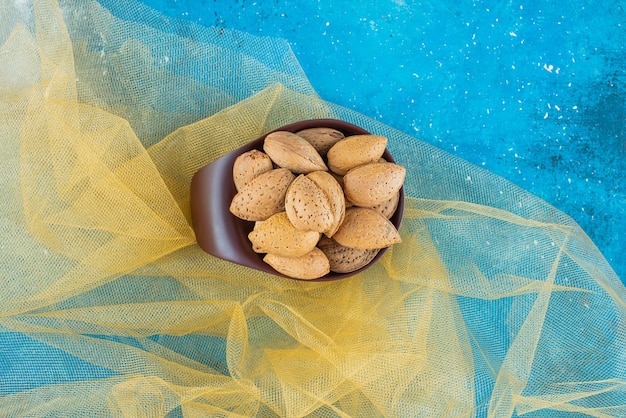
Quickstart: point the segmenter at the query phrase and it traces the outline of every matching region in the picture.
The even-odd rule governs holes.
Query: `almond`
[[[249,233],[248,237],[252,243],[255,252],[264,253],[270,253],[290,257],[295,257],[304,255],[312,251],[318,242],[320,237],[320,233],[311,231],[305,231],[297,229],[290,222],[285,212],[281,212],[273,215],[257,226]]]
[[[330,270],[337,273],[348,273],[353,272],[367,265],[373,260],[380,250],[378,249],[361,249],[346,247],[338,243],[333,238],[322,237],[319,242],[318,246],[328,258],[330,266]]]
[[[277,271],[290,277],[306,280],[316,279],[322,277],[330,272],[330,264],[327,257],[319,248],[315,247],[311,252],[299,257],[285,257],[269,253],[262,259]]]
[[[345,214],[345,197],[341,186],[332,174],[325,171],[315,171],[306,175],[306,177],[313,181],[318,188],[321,189],[328,200],[333,217],[333,221],[327,229],[323,231],[326,236],[331,237],[337,230],[343,221]]]
[[[241,190],[245,184],[262,173],[269,171],[273,169],[273,163],[268,155],[258,150],[254,149],[238,156],[234,162],[233,167],[233,178],[235,185],[237,191]]]
[[[344,184],[344,192],[347,198],[353,203],[358,206],[367,207],[372,207],[387,201],[391,199],[401,188],[405,179],[406,169],[399,165],[392,163],[382,163],[376,162],[359,166],[350,170],[343,178]]]
[[[334,217],[330,202],[324,192],[316,185],[314,181],[302,174],[292,182],[287,191],[285,197],[285,210],[289,219],[294,226],[299,229],[320,232],[326,231],[333,225]]]
[[[343,176],[330,171],[329,174],[331,174],[335,180],[339,183],[341,187],[343,193],[344,187]],[[344,203],[346,208],[353,206],[353,203],[348,200],[345,196],[345,192],[344,194]]]
[[[295,177],[288,169],[278,168],[264,173],[256,177],[247,183],[232,199],[229,210],[234,215],[242,219],[250,221],[263,221],[274,214],[285,210],[285,198],[287,190]]]
[[[329,149],[336,143],[345,137],[343,133],[335,129],[322,127],[320,128],[314,128],[304,129],[295,133],[309,142],[317,150],[320,155],[326,155]]]
[[[344,175],[351,169],[357,166],[368,163],[377,161],[383,154],[387,145],[387,137],[376,135],[354,135],[337,142],[328,152],[327,157],[330,170],[340,175]]]
[[[400,192],[398,191],[392,198],[371,208],[375,210],[380,213],[388,219],[390,219],[394,214],[399,204]]]
[[[263,148],[266,154],[271,158],[274,163],[280,167],[286,168],[296,174],[307,173],[319,170],[326,171],[328,169],[322,158],[313,146],[306,140],[293,133],[284,131],[277,131],[267,135],[265,139]]]
[[[389,220],[379,213],[372,209],[367,208],[353,207],[346,210],[345,218],[343,223],[333,237],[336,242],[346,247],[364,249],[378,249],[387,247],[393,244],[401,242],[401,238],[396,228]]]

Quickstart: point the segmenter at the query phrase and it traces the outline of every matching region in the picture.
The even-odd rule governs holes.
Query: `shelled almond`
[[[398,231],[389,220],[396,210],[406,171],[404,167],[381,159],[387,144],[387,137],[375,135],[355,135],[344,137],[343,133],[330,128],[320,127],[294,133],[279,130],[266,136],[262,151],[254,150],[241,155],[235,162],[232,175],[238,192],[231,201],[230,212],[239,218],[257,223],[248,237],[255,252],[266,254],[263,260],[279,272],[297,279],[309,280],[322,277],[330,272],[345,273],[356,271],[371,262],[380,250],[401,241]]]
[[[258,150],[255,149],[239,155],[235,161],[233,167],[233,178],[237,191],[239,191],[251,180],[263,173],[273,169],[273,163],[268,155]]]

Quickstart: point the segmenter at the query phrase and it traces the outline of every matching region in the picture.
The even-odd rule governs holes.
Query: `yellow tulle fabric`
[[[0,331],[6,341],[36,340],[39,351],[6,343],[0,365],[0,416],[277,416],[281,417],[536,416],[626,416],[626,290],[592,242],[568,216],[501,178],[383,124],[318,98],[285,42],[167,19],[131,1],[123,16],[92,0],[37,1],[0,1]],[[196,245],[189,212],[189,186],[192,175],[204,165],[270,130],[301,119],[340,118],[388,138],[394,158],[407,168],[407,205],[401,231],[403,243],[392,247],[374,267],[350,279],[320,283],[299,282],[262,273],[209,256]],[[11,366],[20,355],[35,359],[31,369]],[[48,361],[53,352],[65,362]]]

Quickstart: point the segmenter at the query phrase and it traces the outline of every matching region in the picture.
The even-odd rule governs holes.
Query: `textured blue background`
[[[291,0],[249,1],[179,0],[142,0],[167,15],[210,26],[215,25],[288,40],[312,84],[322,98],[356,110],[435,145],[502,176],[547,201],[574,218],[598,246],[622,280],[626,280],[626,195],[623,184],[626,164],[626,54],[626,13],[618,0],[553,2],[544,1],[480,2],[384,0],[366,3],[343,0],[306,2]]]

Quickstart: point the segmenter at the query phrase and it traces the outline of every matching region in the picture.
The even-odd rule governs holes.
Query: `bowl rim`
[[[347,273],[339,273],[331,272],[319,278],[310,280],[291,277],[277,271],[262,260],[264,254],[254,252],[247,235],[252,229],[254,222],[239,219],[227,210],[236,192],[232,174],[233,161],[241,154],[256,148],[262,151],[263,143],[266,136],[273,132],[286,131],[294,133],[304,129],[315,128],[330,128],[338,130],[346,136],[365,134],[372,134],[361,127],[339,119],[324,118],[304,120],[288,124],[272,130],[204,166],[193,175],[191,185],[190,204],[192,223],[198,245],[209,254],[228,261],[278,276],[300,281],[319,282],[339,280],[354,276],[371,267],[385,254],[389,247],[381,249],[369,263],[357,270]],[[401,186],[398,206],[390,220],[398,230],[403,218],[405,199],[405,189]],[[396,162],[389,151],[385,149],[383,156],[389,162]]]

